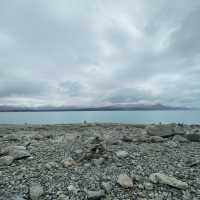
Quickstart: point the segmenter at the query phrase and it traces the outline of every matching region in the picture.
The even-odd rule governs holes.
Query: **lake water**
[[[180,123],[195,124],[200,123],[200,110],[190,110],[185,111],[78,111],[56,112],[0,112],[0,124],[22,124],[26,123],[37,124],[51,124],[74,123],[80,123],[85,120],[88,122],[96,122],[100,123],[100,122],[123,123],[160,123],[158,122],[167,123]]]

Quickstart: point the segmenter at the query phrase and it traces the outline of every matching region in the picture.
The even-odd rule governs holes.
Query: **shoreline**
[[[187,123],[167,122],[169,123],[163,122],[157,122],[148,123],[150,122],[144,123],[145,122],[140,123],[136,123],[120,122],[84,122],[84,119],[83,122],[65,123],[26,123],[28,122],[22,123],[0,123],[0,127],[3,126],[25,126],[23,127],[32,126],[83,126],[87,127],[92,126],[114,126],[129,126],[136,127],[136,128],[141,126],[142,127],[151,126],[149,125],[162,126],[185,126],[183,127],[195,126],[200,127],[200,122],[194,123]]]
[[[170,124],[142,124],[100,123],[79,123],[75,124],[25,124],[0,124],[0,200],[12,199],[23,200],[29,199],[48,200],[56,199],[61,200],[74,199],[101,199],[105,200],[116,199],[135,199],[142,200],[169,199],[198,200],[200,196],[200,124],[193,124],[193,125],[169,123]]]

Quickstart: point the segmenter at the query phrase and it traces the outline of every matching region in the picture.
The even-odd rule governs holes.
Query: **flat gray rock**
[[[0,155],[8,155],[13,157],[14,159],[15,160],[25,158],[30,157],[30,153],[28,152],[24,146],[11,146],[6,148],[2,150],[1,149]]]
[[[159,125],[161,126],[157,125],[157,126],[152,125],[147,127],[147,131],[148,135],[153,136],[159,136],[165,138],[166,138],[176,135],[176,131],[175,133],[174,130],[170,125]]]
[[[21,196],[23,195],[14,195],[11,200],[26,200]]]
[[[87,198],[91,200],[98,200],[104,197],[105,197],[105,193],[104,190],[100,190],[96,191],[86,191],[87,195]]]
[[[0,157],[0,166],[7,166],[12,164],[14,160],[15,159],[11,156],[2,156],[4,157]]]
[[[150,138],[150,142],[155,143],[160,143],[165,141],[166,140],[162,137],[158,136],[151,136]]]
[[[165,175],[160,173],[154,173],[152,174],[151,174],[149,178],[151,182],[156,183],[164,184],[180,189],[186,189],[188,188],[188,184],[185,182],[179,180],[174,177]]]
[[[176,142],[185,143],[189,142],[189,140],[184,137],[179,135],[175,135],[172,140]]]

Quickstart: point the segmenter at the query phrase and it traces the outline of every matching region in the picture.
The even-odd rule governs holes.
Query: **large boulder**
[[[170,125],[153,125],[147,126],[146,130],[147,130],[148,135],[153,136],[159,136],[165,138],[171,137],[175,135],[183,135],[184,133],[183,131],[177,130],[177,128],[169,124]]]
[[[25,158],[30,157],[30,153],[28,152],[24,146],[10,146],[8,147],[7,147],[3,149],[0,151],[0,155],[8,155],[12,157],[13,157],[14,160],[21,159]]]

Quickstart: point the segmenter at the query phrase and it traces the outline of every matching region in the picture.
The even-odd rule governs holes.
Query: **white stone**
[[[128,152],[121,150],[120,150],[116,152],[117,157],[122,158],[124,158],[128,156]]]
[[[128,175],[124,174],[120,174],[118,178],[117,183],[121,186],[125,188],[129,188],[133,187],[133,181],[132,180]]]

